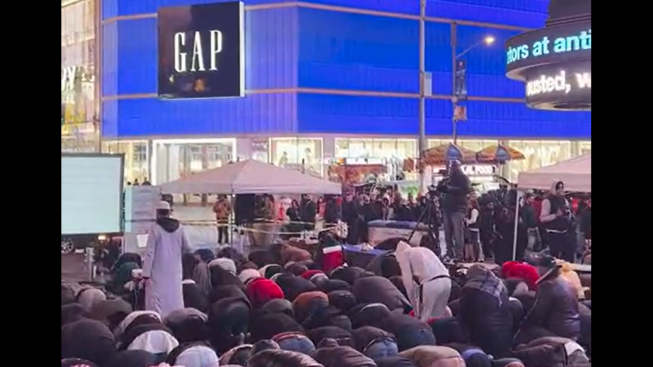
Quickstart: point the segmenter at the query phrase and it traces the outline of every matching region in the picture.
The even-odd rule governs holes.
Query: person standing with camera
[[[450,167],[446,183],[443,188],[444,192],[442,204],[444,232],[447,249],[447,257],[460,260],[463,255],[465,227],[465,221],[468,207],[467,202],[467,196],[472,192],[471,183],[467,175],[463,172],[459,161],[452,161]]]
[[[573,239],[571,238],[574,222],[569,203],[564,196],[564,183],[556,180],[553,184],[550,194],[542,202],[540,221],[544,226],[546,234],[546,241],[550,249],[550,254],[554,257],[572,263],[574,262],[575,247]]]

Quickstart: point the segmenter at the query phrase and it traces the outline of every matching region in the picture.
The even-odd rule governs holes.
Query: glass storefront
[[[505,177],[509,180],[516,180],[519,172],[523,172],[558,163],[566,160],[572,158],[572,141],[541,141],[511,140],[505,142],[505,144],[523,153],[526,159],[517,161],[511,161],[507,163],[508,169]]]
[[[323,167],[323,140],[320,138],[271,138],[270,143],[271,163],[280,166],[299,170],[312,175],[322,177],[324,172]]]
[[[61,15],[61,131],[62,151],[95,152],[99,147],[99,132],[97,115],[95,70],[96,46],[96,4],[94,0],[85,0],[66,4],[62,2]]]
[[[591,141],[579,141],[580,155],[591,153]]]
[[[150,179],[149,168],[149,157],[150,153],[148,149],[148,145],[147,141],[122,141],[118,142],[104,142],[102,145],[102,152],[107,153],[123,153],[125,157],[124,165],[125,169],[125,181],[130,183],[139,182],[143,182]]]
[[[335,138],[335,157],[347,159],[365,159],[376,162],[383,162],[386,166],[388,177],[395,177],[399,176],[403,168],[404,159],[417,157],[417,139],[372,139],[350,138],[345,139]]]
[[[410,157],[415,157],[417,154],[417,139],[365,139],[353,138],[351,139],[335,139],[335,156],[341,158],[368,158],[391,159],[393,158],[402,159]]]
[[[152,158],[151,162],[152,172],[152,184],[158,184],[167,182],[199,172],[204,170],[223,166],[235,160],[236,144],[236,139],[190,139],[188,140],[156,140],[152,141]]]

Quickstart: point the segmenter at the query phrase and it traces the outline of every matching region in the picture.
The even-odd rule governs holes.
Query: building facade
[[[99,91],[96,87],[96,62],[98,45],[96,35],[99,28],[99,14],[97,7],[98,0],[62,0],[61,20],[61,131],[62,151],[94,152],[100,150],[99,109]]]
[[[375,158],[389,162],[417,156],[419,77],[419,1],[325,0],[298,2],[275,0],[245,0],[244,56],[245,60],[245,96],[240,98],[162,100],[157,96],[157,11],[162,7],[210,3],[217,0],[101,0],[100,62],[101,120],[102,146],[103,151],[126,153],[127,180],[148,178],[154,183],[166,181],[233,160],[252,158],[279,164],[299,166],[318,175],[325,175],[328,163],[337,158]],[[426,69],[432,79],[426,105],[426,131],[430,147],[450,141],[452,133],[452,67],[456,55],[490,34],[497,40],[497,46],[476,48],[467,53],[468,120],[457,125],[459,144],[477,150],[500,141],[522,151],[528,159],[510,163],[506,175],[568,159],[590,149],[590,112],[563,113],[533,110],[525,106],[523,84],[505,78],[505,52],[501,44],[512,36],[543,25],[547,15],[547,1],[474,0],[433,0],[428,2],[426,29]]]

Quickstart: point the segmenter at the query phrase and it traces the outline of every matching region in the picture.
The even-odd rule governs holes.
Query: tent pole
[[[519,221],[519,217],[520,201],[522,197],[522,193],[519,189],[517,192],[516,206],[515,211],[515,219],[514,226],[513,239],[512,256],[512,260],[516,262],[517,247],[518,225]]]

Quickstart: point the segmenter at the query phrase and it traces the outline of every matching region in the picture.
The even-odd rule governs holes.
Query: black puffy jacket
[[[575,288],[566,280],[558,276],[554,277],[545,277],[539,282],[534,305],[526,317],[523,324],[525,326],[539,326],[544,327],[558,336],[576,340],[580,337],[581,326],[580,324],[579,305]]]

